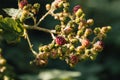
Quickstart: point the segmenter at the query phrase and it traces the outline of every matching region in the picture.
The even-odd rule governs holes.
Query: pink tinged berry
[[[73,9],[73,11],[75,14],[78,10],[79,9],[82,7],[80,5],[76,5]]]
[[[52,4],[52,6],[56,6],[54,7],[59,8],[58,4],[63,0],[55,0]]]
[[[90,41],[87,39],[83,39],[81,43],[83,45],[81,46],[88,47],[90,45]]]
[[[27,0],[23,0],[21,1],[20,1],[18,5],[20,7],[18,8],[24,9],[22,8],[28,4]]]
[[[57,36],[55,40],[56,44],[60,45],[64,45],[66,42],[65,38],[61,36]]]
[[[78,56],[73,54],[71,55],[70,56],[70,63],[73,64],[77,64],[79,60]]]
[[[94,49],[99,52],[101,52],[103,49],[104,45],[102,41],[97,41],[94,45]]]
[[[102,47],[104,47],[104,43],[101,41],[97,41],[96,44]]]

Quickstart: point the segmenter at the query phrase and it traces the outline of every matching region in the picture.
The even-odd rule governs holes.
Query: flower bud
[[[94,24],[94,20],[92,19],[88,19],[87,22],[88,25],[91,26]]]
[[[81,22],[80,21],[80,18],[76,18],[75,21],[77,23]]]
[[[96,28],[95,27],[94,32],[96,35],[100,33],[100,28],[98,28],[100,27]]]
[[[55,29],[57,32],[61,31],[61,26],[60,25],[56,25],[55,28]]]
[[[92,34],[92,29],[88,28],[90,29],[86,29],[84,34],[86,37]]]
[[[85,50],[85,54],[88,58],[91,54],[91,51],[88,49]]]
[[[75,39],[71,39],[70,42],[74,44],[76,44],[80,41],[78,39],[74,38]]]
[[[46,10],[50,10],[51,9],[51,5],[50,4],[46,4]]]
[[[74,51],[75,49],[76,48],[72,45],[69,47],[70,51]]]
[[[65,38],[61,36],[57,36],[55,40],[56,44],[60,45],[64,45],[66,42]]]
[[[103,33],[100,33],[98,36],[99,39],[101,40],[105,38],[106,38],[107,34]]]
[[[80,17],[82,15],[83,17],[82,13],[83,13],[82,9],[78,9],[76,13],[74,14],[78,17]]]
[[[77,53],[79,54],[83,54],[83,53],[85,49],[83,46],[78,46],[76,49]]]
[[[70,8],[67,7],[63,8],[63,12],[65,12],[65,13],[69,11],[69,9]],[[67,16],[68,16],[68,15],[67,14]]]
[[[35,3],[33,6],[34,8],[39,9],[40,8],[40,4],[39,3]]]
[[[71,33],[73,30],[71,27],[67,27],[64,29],[64,33],[67,34]]]
[[[110,29],[111,31],[111,26],[106,26],[108,27],[102,27],[101,32],[103,33],[107,33]]]
[[[90,56],[91,61],[92,60],[95,60],[97,55],[94,55]]]
[[[62,49],[62,53],[66,53],[68,49],[67,48],[66,46],[62,46],[61,51]]]
[[[78,32],[77,30],[77,36],[81,37],[84,33],[83,30],[79,30]]]

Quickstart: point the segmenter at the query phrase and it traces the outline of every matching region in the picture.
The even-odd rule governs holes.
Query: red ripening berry
[[[81,46],[88,47],[90,45],[90,41],[87,39],[83,39],[81,44],[83,45]]]
[[[73,64],[77,64],[79,60],[78,56],[73,54],[71,55],[70,56],[70,63]]]
[[[66,39],[65,41],[64,37],[60,36],[57,36],[55,40],[56,42],[56,44],[60,45],[64,45],[66,43]]]
[[[27,0],[24,0],[20,1],[18,5],[19,7],[19,8],[23,9],[24,6],[28,4],[28,1]]]
[[[80,5],[76,5],[77,6],[74,6],[73,11],[75,14],[78,10],[79,9],[82,7]]]

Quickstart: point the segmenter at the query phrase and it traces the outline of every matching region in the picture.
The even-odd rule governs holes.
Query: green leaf
[[[4,30],[3,31],[2,35],[5,40],[9,43],[19,42],[17,41],[19,41],[21,36],[23,35],[23,26],[22,28],[23,25],[18,21],[11,18],[7,18],[9,17],[2,19],[0,21],[0,29]]]
[[[20,18],[23,12],[23,10],[21,10],[13,8],[6,8],[4,9],[3,9],[8,15],[13,17],[17,16],[17,18]],[[28,19],[34,16],[34,14],[33,13],[29,13],[28,17],[27,15],[26,18],[27,19]]]
[[[16,16],[16,15],[20,16],[21,15],[21,11],[19,9],[11,8],[4,8],[6,9],[2,9],[10,16]],[[19,14],[18,15],[18,13],[19,13]]]

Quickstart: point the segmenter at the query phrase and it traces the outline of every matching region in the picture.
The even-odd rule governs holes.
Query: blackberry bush
[[[18,0],[18,9],[4,9],[4,10],[10,17],[3,17],[1,14],[0,19],[0,33],[4,39],[5,40],[9,43],[14,43],[20,41],[21,37],[22,38],[26,39],[29,45],[30,49],[35,57],[35,61],[34,59],[31,63],[35,63],[37,65],[43,66],[47,64],[48,63],[48,59],[51,58],[55,59],[58,58],[62,60],[65,60],[67,64],[68,64],[72,67],[76,65],[77,63],[81,61],[89,58],[93,60],[95,59],[98,53],[102,51],[104,47],[103,44],[103,39],[106,38],[107,34],[107,33],[111,28],[111,26],[95,27],[95,29],[92,28],[94,21],[93,19],[86,19],[85,14],[80,5],[75,5],[77,6],[73,7],[73,12],[72,12],[69,10],[70,4],[67,0],[55,0],[50,4],[46,4],[45,8],[46,6],[47,13],[46,13],[38,20],[37,21],[36,14],[38,14],[40,7],[40,3],[30,4],[29,4],[27,0]],[[41,46],[38,47],[39,52],[35,51],[33,48],[33,44],[32,44],[28,34],[28,30],[36,30],[45,32],[51,34],[52,41],[49,44]],[[54,19],[59,21],[59,24],[56,24],[52,30],[41,27],[40,28],[41,23],[45,18],[45,17],[49,15],[51,15]],[[32,19],[34,23],[33,25],[25,23],[26,19]],[[11,14],[10,10],[15,11],[15,13],[13,14]],[[62,10],[58,11],[56,10],[60,9]]]

